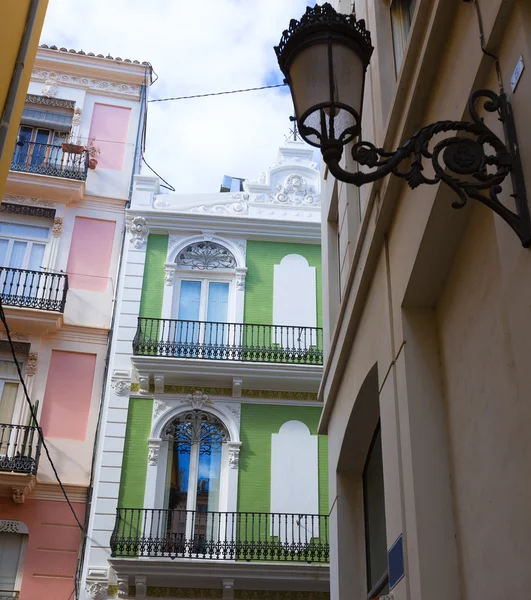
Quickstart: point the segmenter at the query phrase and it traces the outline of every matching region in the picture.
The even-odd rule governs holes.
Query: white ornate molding
[[[154,377],[154,391],[155,393],[160,395],[164,394],[164,375],[162,374],[154,374],[153,379]]]
[[[111,383],[111,387],[113,388],[116,395],[121,396],[125,396],[129,395],[131,387],[131,382],[124,380],[116,380]]]
[[[147,598],[147,578],[144,576],[135,576],[136,598]]]
[[[244,291],[245,289],[245,282],[248,269],[245,267],[238,267],[235,269],[236,279],[236,286],[239,291]]]
[[[155,400],[153,404],[153,417],[154,419],[158,418],[158,416],[165,412],[168,408],[168,405],[163,401],[159,400]]]
[[[149,465],[153,466],[157,465],[159,456],[161,440],[160,439],[150,438],[148,441],[148,461]]]
[[[25,502],[26,496],[28,496],[34,488],[36,484],[36,478],[32,475],[31,479],[27,480],[25,484],[20,485],[12,487],[12,496],[13,502],[17,504],[21,504]]]
[[[233,378],[232,389],[232,394],[233,398],[241,398],[242,393],[243,381],[242,379],[238,378]]]
[[[41,206],[49,208],[55,208],[57,203],[36,197],[28,197],[20,195],[4,194],[3,199],[4,202],[37,206]]]
[[[239,428],[241,416],[241,407],[239,403],[237,404],[232,403],[228,403],[223,405],[231,414],[234,420],[238,426]]]
[[[104,600],[107,598],[108,584],[101,582],[91,582],[87,581],[86,586],[87,595],[93,600]]]
[[[230,198],[237,201],[227,204],[201,205],[193,208],[188,212],[202,214],[211,214],[232,216],[239,215],[248,215],[248,206],[249,194],[233,194]]]
[[[278,184],[275,191],[266,196],[265,194],[260,195],[260,199],[256,198],[256,202],[262,202],[274,204],[291,205],[320,206],[320,198],[315,186],[309,182],[300,174],[292,173],[283,182]]]
[[[129,596],[129,583],[128,578],[118,578],[117,581],[118,593],[118,597],[123,598],[128,598]]]
[[[142,395],[149,395],[150,392],[149,387],[149,374],[145,373],[138,373],[139,387],[139,393]]]
[[[165,285],[169,286],[173,286],[175,280],[176,264],[174,263],[165,263],[164,267],[165,269]]]
[[[55,217],[54,219],[54,223],[52,229],[52,236],[56,238],[60,237],[62,233],[63,227],[63,218],[61,217]]]
[[[149,233],[149,229],[146,220],[142,217],[135,217],[130,221],[128,222],[127,227],[131,235],[131,242],[132,246],[136,249],[141,249],[145,246]]]
[[[241,446],[241,442],[227,442],[229,457],[229,464],[230,468],[234,469],[238,469],[239,465],[239,458]]]
[[[30,352],[28,355],[26,365],[26,375],[29,376],[33,376],[36,374],[37,370],[38,357],[38,353],[34,353]]]
[[[141,87],[107,81],[99,79],[86,78],[53,71],[35,70],[32,73],[33,80],[46,82],[43,88],[42,95],[49,97],[53,97],[56,95],[45,94],[45,90],[49,90],[60,85],[74,86],[79,88],[88,89],[102,93],[107,93],[127,97],[139,98],[141,93]]]
[[[53,78],[49,77],[50,78],[46,79],[43,87],[41,91],[41,95],[48,98],[55,98],[57,94],[58,89],[58,85],[57,81]]]
[[[180,401],[185,404],[190,404],[194,410],[199,410],[204,409],[208,406],[213,406],[213,403],[209,396],[205,394],[199,390],[195,390],[192,394],[188,394],[185,399]]]
[[[28,527],[24,523],[20,521],[0,519],[0,533],[7,533],[28,534]]]

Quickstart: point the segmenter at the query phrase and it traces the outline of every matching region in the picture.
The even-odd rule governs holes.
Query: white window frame
[[[22,537],[18,561],[17,570],[14,593],[20,596],[22,582],[27,549],[28,541],[29,538],[27,525],[19,521],[12,522],[8,521],[0,520],[0,536],[3,533],[14,533]],[[6,530],[2,527],[4,523],[14,523],[18,531],[12,531],[11,528]]]
[[[44,228],[48,227],[48,235],[46,239],[42,238],[28,237],[11,237],[0,233],[0,239],[6,239],[9,241],[8,248],[6,255],[10,257],[14,241],[23,241],[28,243],[26,250],[22,269],[27,269],[32,243],[42,244],[45,246],[42,269],[46,269],[49,261],[51,245],[53,224],[53,219],[48,219],[44,218],[19,215],[1,215],[0,221],[4,223],[18,225],[32,226]],[[0,268],[10,268],[0,264]]]
[[[6,383],[17,383],[18,386],[15,404],[12,417],[10,424],[17,425],[23,425],[25,424],[20,422],[25,413],[24,408],[23,395],[23,391],[21,383],[17,373],[12,375],[4,374],[0,374],[0,400],[2,395],[5,382]],[[0,360],[14,363],[11,356],[0,354]],[[20,365],[23,374],[25,365],[23,360],[17,356],[17,359]]]
[[[390,5],[390,20],[392,39],[392,43],[395,71],[395,76],[398,78],[404,59],[414,19],[414,14],[419,0],[391,0]],[[411,3],[413,6],[413,15],[409,12]],[[397,57],[397,47],[400,48],[401,55]]]

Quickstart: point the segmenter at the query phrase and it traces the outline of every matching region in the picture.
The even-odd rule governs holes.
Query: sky
[[[283,79],[273,49],[292,18],[301,18],[307,4],[306,0],[50,0],[40,43],[129,59],[151,62],[159,80],[150,88],[150,99],[207,93],[281,83]],[[180,193],[218,192],[224,175],[254,179],[275,162],[278,147],[283,143],[290,127],[289,116],[294,113],[289,90],[285,87],[239,94],[149,104],[146,161]]]

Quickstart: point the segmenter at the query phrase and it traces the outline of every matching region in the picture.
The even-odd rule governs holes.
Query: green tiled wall
[[[164,287],[164,265],[167,256],[168,240],[168,235],[156,235],[150,234],[148,238],[146,253],[146,259],[144,271],[140,309],[140,317],[161,318]]]
[[[242,445],[240,454],[239,469],[238,500],[238,510],[244,512],[270,512],[271,454],[271,434],[279,432],[280,427],[289,420],[298,420],[305,423],[309,428],[312,434],[316,434],[321,411],[321,407],[282,406],[262,404],[241,404],[241,424],[240,428]],[[328,514],[328,492],[327,457],[328,452],[326,436],[319,436],[318,450],[319,474],[319,508],[321,514]]]
[[[273,321],[273,299],[274,265],[278,265],[287,254],[298,254],[305,257],[308,261],[310,266],[316,267],[317,305],[317,326],[322,327],[322,284],[321,261],[321,246],[315,245],[254,241],[247,241],[246,260],[246,265],[248,269],[245,286],[245,299],[244,322],[270,325]]]

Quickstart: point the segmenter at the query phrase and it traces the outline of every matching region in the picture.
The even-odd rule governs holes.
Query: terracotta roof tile
[[[74,53],[80,55],[85,55],[91,57],[95,57],[110,60],[117,62],[123,62],[147,66],[151,66],[150,63],[145,61],[141,62],[137,60],[123,59],[119,57],[114,57],[109,54],[106,57],[102,54],[95,54],[91,52],[86,53],[82,50],[77,51],[74,49],[68,49],[64,47],[59,48],[54,45],[49,46],[45,44],[41,44],[38,48],[52,50],[60,52]]]

